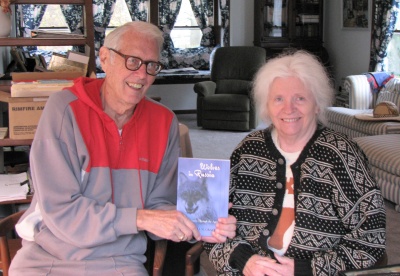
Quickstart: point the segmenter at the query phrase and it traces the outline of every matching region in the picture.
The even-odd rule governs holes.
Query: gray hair
[[[158,44],[159,48],[159,52],[161,52],[163,46],[164,40],[162,31],[158,27],[153,24],[147,22],[141,21],[131,21],[133,22],[128,22],[121,26],[115,29],[107,35],[104,41],[104,46],[110,48],[116,49],[119,43],[119,41],[123,35],[129,32],[135,32],[139,34],[155,40]]]
[[[259,69],[254,79],[252,95],[260,118],[267,124],[271,123],[271,119],[268,113],[268,108],[266,104],[269,96],[271,85],[276,78],[295,77],[299,79],[311,92],[320,110],[317,115],[317,119],[319,123],[326,125],[327,121],[325,114],[326,108],[332,105],[334,94],[332,83],[325,68],[321,63],[316,56],[303,50],[299,50],[294,52],[288,52],[271,59]]]

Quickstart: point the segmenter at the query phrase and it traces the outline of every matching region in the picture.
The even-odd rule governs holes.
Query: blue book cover
[[[229,188],[230,166],[230,160],[195,158],[186,158],[180,157],[178,163],[178,183],[177,210],[182,212],[195,223],[202,236],[211,236],[219,217],[228,217]]]

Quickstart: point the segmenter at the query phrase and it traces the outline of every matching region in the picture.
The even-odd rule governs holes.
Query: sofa
[[[341,107],[335,106],[327,108],[326,113],[328,121],[328,127],[347,135],[357,142],[368,158],[372,171],[385,199],[392,201],[396,204],[395,209],[400,213],[400,121],[365,121],[355,118],[355,114],[372,113],[374,107],[381,101],[390,101],[396,104],[400,111],[400,78],[395,78],[391,77],[388,81],[377,86],[372,85],[367,74],[347,76],[344,80],[342,90],[345,98],[348,98],[348,107]]]
[[[375,89],[372,88],[370,83],[366,74],[365,74],[347,76],[343,81],[342,92],[343,97],[348,98],[348,107],[329,107],[326,111],[328,122],[328,127],[341,132],[351,137],[391,134],[400,134],[400,122],[386,121],[373,122],[356,119],[354,115],[365,113],[371,113],[375,105],[380,102],[386,100],[393,102],[400,108],[400,78],[392,78],[382,86]]]

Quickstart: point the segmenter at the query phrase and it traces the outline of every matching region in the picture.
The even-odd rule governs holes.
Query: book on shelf
[[[0,127],[0,139],[5,139],[3,138],[7,137],[8,133],[8,127]]]
[[[59,79],[51,79],[49,80],[39,80],[27,82],[12,82],[11,89],[11,97],[49,97],[52,93],[63,90],[65,87],[69,87],[73,85],[73,80]]]
[[[80,72],[84,75],[86,75],[88,66],[88,63],[84,63],[76,61],[69,59],[66,55],[56,54],[58,53],[53,53],[47,68],[49,70],[59,72]]]
[[[15,47],[11,47],[10,53],[12,58],[15,65],[19,70],[23,72],[27,72],[28,71],[26,67],[25,57],[22,50],[14,46]]]
[[[373,276],[384,276],[382,275],[389,276],[400,276],[400,264],[396,264],[394,265],[390,265],[379,267],[373,268],[375,267],[364,269],[355,270],[343,271],[339,272],[338,276],[364,276],[368,275]]]
[[[64,39],[73,38],[85,38],[85,35],[65,32],[48,31],[42,30],[31,30],[31,38],[60,38]]]
[[[195,158],[188,158],[180,157],[178,163],[178,183],[177,206],[177,210],[182,212],[195,223],[199,231],[202,236],[212,236],[212,232],[215,228],[218,218],[228,216],[229,187],[230,169],[230,160]]]
[[[303,23],[319,23],[319,15],[315,14],[299,14],[300,22]]]
[[[86,54],[74,51],[68,50],[67,55],[66,54],[67,58],[68,59],[73,61],[82,63],[87,64],[89,63],[89,56],[86,55]]]

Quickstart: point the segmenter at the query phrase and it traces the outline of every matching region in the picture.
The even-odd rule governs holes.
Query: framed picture
[[[342,29],[346,29],[369,30],[371,24],[370,5],[371,1],[367,0],[341,0],[342,6]]]

